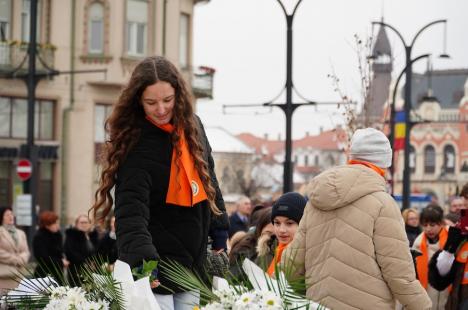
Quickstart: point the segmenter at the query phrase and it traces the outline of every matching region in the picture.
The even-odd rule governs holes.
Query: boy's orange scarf
[[[267,270],[267,273],[271,276],[273,276],[275,272],[275,267],[279,262],[280,264],[282,254],[284,250],[287,246],[288,244],[279,243],[276,249],[275,250],[275,255],[272,261]]]
[[[348,161],[348,164],[358,164],[363,165],[370,168],[375,171],[380,175],[383,177],[385,177],[385,169],[383,169],[371,163],[364,161],[352,159]]]
[[[176,148],[173,148],[169,184],[166,199],[166,203],[185,207],[191,207],[196,204],[207,199],[207,195],[198,173],[194,165],[193,159],[189,151],[185,136],[181,129],[180,134],[179,146],[181,153],[180,157],[177,157],[176,152]],[[147,120],[164,131],[170,133],[174,132],[174,126],[171,124],[158,125],[146,115]]]
[[[427,238],[425,233],[423,233],[422,236],[420,248],[422,254],[416,258],[416,267],[419,281],[424,288],[427,289],[428,283],[428,271],[429,261],[427,243]],[[442,228],[439,234],[439,249],[443,249],[447,240],[448,234],[446,228]]]

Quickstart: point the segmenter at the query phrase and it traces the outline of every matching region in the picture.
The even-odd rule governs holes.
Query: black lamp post
[[[288,13],[284,5],[281,0],[277,0],[281,7],[286,18],[287,27],[286,66],[286,82],[285,86],[286,92],[286,103],[277,106],[282,109],[285,114],[286,122],[286,131],[285,154],[283,177],[283,193],[292,191],[293,187],[293,167],[291,159],[292,155],[292,115],[296,108],[303,104],[292,104],[292,97],[293,84],[292,77],[292,57],[293,47],[292,43],[293,35],[292,27],[295,14],[302,0],[297,1],[292,13]]]
[[[35,208],[36,204],[37,190],[37,153],[34,141],[34,119],[35,115],[34,111],[35,107],[35,91],[39,80],[36,76],[36,67],[37,31],[37,0],[30,0],[30,27],[28,53],[28,73],[26,79],[28,97],[27,120],[27,142],[25,150],[25,157],[29,159],[31,163],[33,175],[23,183],[23,190],[25,194],[31,194],[31,212],[32,222],[29,228],[28,238],[31,244],[32,238],[36,230],[37,216]]]
[[[390,104],[390,130],[389,139],[391,144],[392,150],[394,150],[395,134],[395,122],[396,106],[395,108],[396,102],[396,95],[398,88],[399,83],[402,77],[406,71],[406,66],[400,73],[396,80],[393,91],[392,96],[392,100]],[[391,183],[391,193],[393,196],[394,186],[395,175],[394,172],[394,162],[393,164],[394,157],[392,157],[392,166],[390,167]],[[423,54],[411,60],[410,65],[411,65],[419,60],[426,58],[431,56],[431,54]]]
[[[412,105],[411,102],[412,63],[411,56],[412,49],[416,40],[424,30],[436,24],[442,23],[446,24],[447,20],[443,19],[441,20],[437,20],[429,23],[420,29],[416,34],[409,45],[408,45],[399,31],[389,24],[382,22],[372,22],[373,25],[377,24],[388,28],[395,32],[403,43],[405,50],[405,75],[406,79],[405,86],[404,112],[405,116],[405,139],[403,179],[402,210],[410,207],[410,196],[411,192],[410,181],[409,153],[411,121],[410,118],[410,113]],[[440,57],[448,57],[445,53]],[[445,44],[445,38],[444,40],[444,46]],[[444,47],[444,53],[445,51],[445,45]]]

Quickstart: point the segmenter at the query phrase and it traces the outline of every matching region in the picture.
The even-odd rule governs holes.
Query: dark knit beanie
[[[289,192],[284,194],[273,204],[272,209],[271,219],[272,223],[276,216],[284,216],[295,221],[295,222],[299,223],[302,217],[305,206],[307,202],[304,196],[298,193],[294,192]]]

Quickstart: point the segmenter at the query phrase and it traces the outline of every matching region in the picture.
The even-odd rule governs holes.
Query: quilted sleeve
[[[150,218],[149,207],[150,189],[152,185],[151,177],[148,172],[142,169],[124,166],[119,171],[115,191],[115,206],[116,230],[119,259],[127,263],[132,267],[139,265],[143,259],[148,260],[152,260],[160,258],[152,241],[152,237],[148,229],[149,220]]]
[[[374,242],[377,261],[382,271],[382,275],[395,298],[398,299],[405,309],[431,309],[432,303],[424,289],[416,278],[414,265],[411,256],[402,218],[399,208],[391,196],[387,194],[376,197],[381,201],[382,205],[379,216],[377,218],[374,225]]]

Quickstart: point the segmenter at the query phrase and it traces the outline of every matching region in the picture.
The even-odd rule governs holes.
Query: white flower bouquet
[[[65,278],[59,279],[45,278],[31,279],[32,273],[17,275],[19,286],[1,299],[0,304],[17,309],[75,310],[161,310],[153,294],[150,286],[149,277],[144,277],[134,282],[129,265],[118,260],[115,264],[112,273],[98,258],[87,263],[81,270],[83,281],[81,287],[70,287]],[[58,282],[65,283],[62,287]]]
[[[207,286],[201,277],[195,274],[176,263],[163,263],[168,274],[168,278],[185,290],[199,291],[202,303],[202,307],[196,306],[193,310],[223,310],[268,309],[272,310],[289,309],[327,310],[325,307],[307,299],[303,296],[295,292],[282,272],[278,270],[275,271],[276,279],[272,278],[268,275],[259,267],[250,260],[245,259],[242,265],[242,267],[248,279],[244,280],[228,277],[229,281],[223,278],[213,277],[212,288]]]

